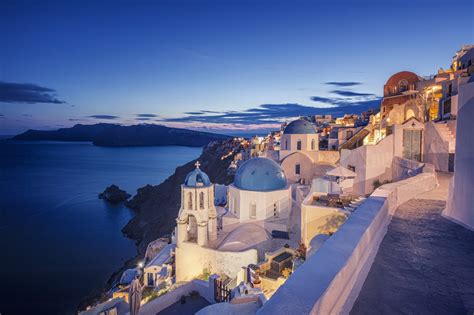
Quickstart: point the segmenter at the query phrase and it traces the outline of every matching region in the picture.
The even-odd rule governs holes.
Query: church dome
[[[270,191],[283,189],[287,187],[287,180],[280,166],[274,161],[267,158],[258,157],[249,160],[243,163],[238,169],[234,179],[234,186],[240,189],[254,191]]]
[[[285,128],[284,133],[285,134],[315,134],[317,133],[312,123],[302,119],[299,119],[292,122]]]
[[[190,187],[201,187],[210,186],[211,184],[210,180],[207,174],[200,169],[199,166],[199,162],[196,163],[196,168],[191,172],[187,175],[185,180],[184,185]]]

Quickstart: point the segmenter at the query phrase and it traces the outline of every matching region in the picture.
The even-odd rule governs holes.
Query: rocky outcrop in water
[[[118,186],[114,185],[110,185],[112,186],[107,187],[104,192],[99,194],[99,199],[104,199],[109,202],[113,204],[115,204],[126,201],[131,195],[126,192],[127,191],[121,190]]]

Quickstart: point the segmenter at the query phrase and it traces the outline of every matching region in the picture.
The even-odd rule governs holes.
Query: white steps
[[[454,153],[455,151],[456,139],[446,123],[435,123],[435,125],[439,133],[444,141],[448,142],[448,145],[449,153]]]

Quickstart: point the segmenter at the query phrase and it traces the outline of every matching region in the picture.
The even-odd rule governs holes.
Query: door
[[[403,130],[403,157],[410,160],[421,161],[421,154],[422,134],[422,130]]]

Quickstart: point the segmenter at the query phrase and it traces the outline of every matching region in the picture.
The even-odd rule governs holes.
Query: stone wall
[[[277,291],[265,305],[256,314],[348,314],[359,293],[371,266],[380,244],[385,234],[392,215],[397,207],[404,202],[434,188],[437,183],[435,173],[423,173],[399,182],[384,185],[379,188],[361,205],[356,210],[334,235],[329,238],[314,255],[309,258]]]

